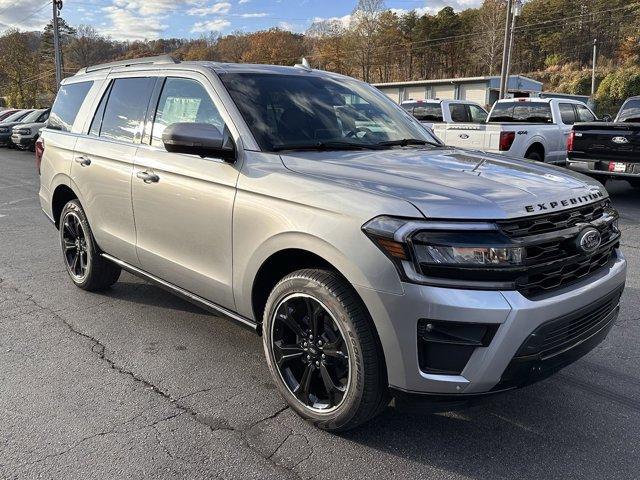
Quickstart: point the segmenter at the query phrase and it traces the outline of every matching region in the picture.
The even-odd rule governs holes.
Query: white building
[[[483,105],[492,105],[499,97],[500,76],[475,77],[410,81],[373,84],[397,103],[407,100],[442,99],[456,99],[473,101]],[[542,83],[524,76],[509,76],[508,89],[509,96],[522,97],[537,96],[542,90]]]

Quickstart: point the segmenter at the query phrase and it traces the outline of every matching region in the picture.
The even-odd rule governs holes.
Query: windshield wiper
[[[406,139],[392,140],[381,142],[376,143],[375,145],[381,147],[394,146],[398,146],[421,145],[430,145],[439,147],[443,146],[435,142],[430,141],[421,139],[407,138]]]
[[[316,150],[320,151],[325,150],[359,150],[361,149],[376,150],[380,149],[377,144],[367,144],[351,142],[335,141],[321,141],[313,143],[303,143],[281,144],[275,145],[272,147],[272,151],[294,150]]]

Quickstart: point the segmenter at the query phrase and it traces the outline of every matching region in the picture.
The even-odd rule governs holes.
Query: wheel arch
[[[545,162],[545,157],[546,151],[544,146],[540,139],[534,139],[534,140],[527,148],[525,152],[525,159],[528,154],[529,154],[533,152],[539,153],[541,157],[541,161]]]
[[[55,187],[52,195],[51,204],[51,212],[56,228],[59,228],[60,216],[65,205],[71,200],[75,199],[80,200],[75,190],[65,183],[62,183]]]
[[[253,281],[251,291],[251,305],[253,314],[257,323],[262,323],[262,319],[267,300],[271,292],[277,283],[288,274],[301,269],[316,268],[329,270],[338,274],[348,282],[348,280],[332,263],[316,253],[302,248],[284,248],[273,253],[264,260],[258,269]]]

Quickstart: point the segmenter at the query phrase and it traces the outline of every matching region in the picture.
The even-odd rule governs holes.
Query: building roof
[[[415,86],[421,85],[444,84],[469,83],[476,82],[490,82],[498,80],[499,82],[500,76],[479,76],[477,77],[464,77],[454,78],[438,79],[420,80],[396,82],[378,83],[371,84],[376,87],[392,87]],[[509,75],[509,81],[517,80],[524,80],[542,86],[542,82],[537,81],[531,78],[519,75]]]

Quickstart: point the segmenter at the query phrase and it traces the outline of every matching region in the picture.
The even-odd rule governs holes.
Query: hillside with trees
[[[335,19],[314,23],[304,34],[277,29],[247,33],[238,32],[222,36],[213,34],[196,39],[167,39],[127,42],[119,42],[103,36],[92,27],[61,25],[65,76],[71,75],[83,66],[120,59],[169,53],[182,60],[207,60],[292,65],[304,55],[314,67],[346,74],[371,82],[381,82],[499,74],[500,70],[506,6],[505,0],[485,0],[480,7],[457,12],[447,6],[435,14],[389,11],[382,0],[358,0],[349,19]],[[511,73],[525,75],[543,81],[545,90],[589,95],[591,87],[591,60],[593,39],[598,40],[597,99],[599,112],[611,112],[629,95],[640,94],[640,3],[618,0],[528,0],[517,22]],[[0,94],[10,105],[29,106],[49,103],[55,92],[51,27],[47,26],[42,32],[5,31],[0,37]]]

